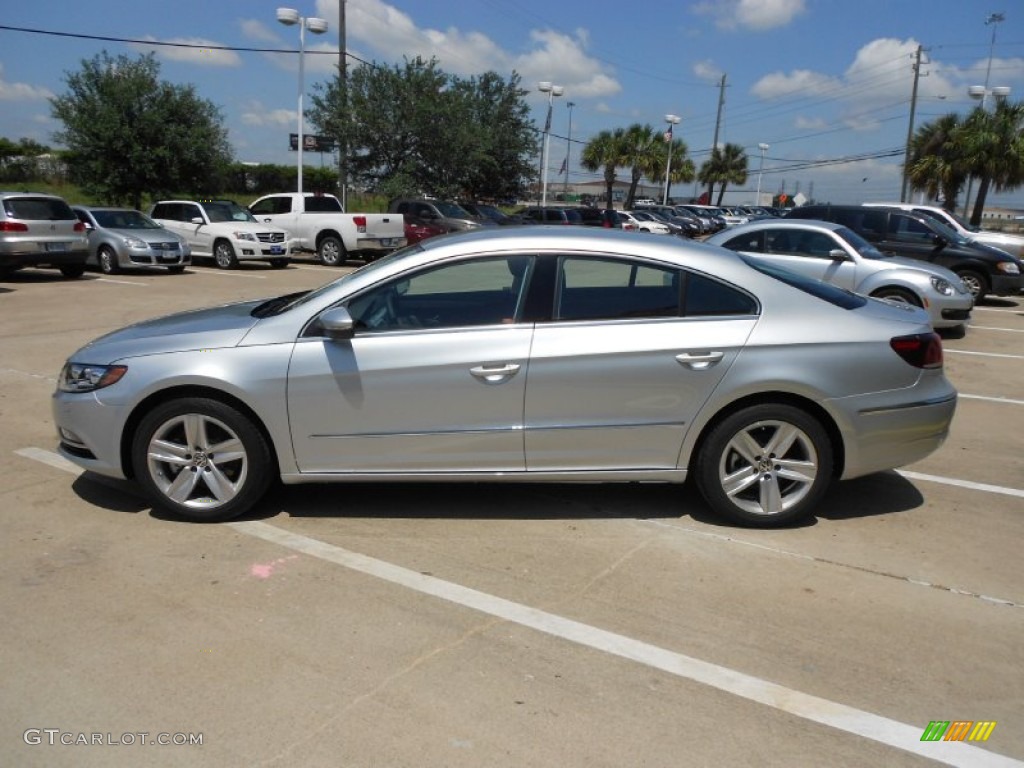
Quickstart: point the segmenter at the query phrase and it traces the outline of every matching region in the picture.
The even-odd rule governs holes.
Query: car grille
[[[175,251],[179,250],[179,243],[175,242],[160,242],[156,243],[151,243],[150,246],[154,251]]]
[[[285,236],[283,232],[261,232],[256,234],[260,242],[267,243],[281,243],[285,241]]]

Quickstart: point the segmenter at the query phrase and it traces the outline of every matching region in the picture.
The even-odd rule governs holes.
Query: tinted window
[[[44,197],[14,197],[4,200],[4,207],[8,217],[28,221],[44,221],[77,220],[70,207],[64,200]]]
[[[733,287],[699,274],[690,273],[686,276],[683,309],[686,316],[738,315],[748,315],[757,314],[757,302],[750,296]]]
[[[893,239],[903,242],[923,244],[927,244],[931,242],[935,234],[924,222],[916,218],[902,214],[892,213],[889,219],[889,234]]]
[[[579,320],[679,316],[679,271],[622,260],[581,257],[562,257],[559,262],[554,320]]]
[[[341,202],[332,197],[321,196],[305,197],[305,211],[308,213],[338,213],[342,212]]]
[[[475,259],[426,269],[411,276],[404,276],[372,289],[351,300],[348,307],[357,329],[379,331],[426,328],[430,329],[511,323],[516,321],[534,259],[530,256],[510,256],[497,258]]]
[[[757,231],[739,235],[730,239],[723,244],[724,247],[734,251],[763,252],[764,248],[764,235],[763,231]]]

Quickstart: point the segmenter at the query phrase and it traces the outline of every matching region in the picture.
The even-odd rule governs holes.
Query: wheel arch
[[[689,454],[687,466],[687,477],[693,477],[695,472],[695,464],[710,433],[718,424],[735,413],[750,406],[772,404],[790,405],[805,411],[819,421],[827,435],[833,451],[833,480],[842,477],[845,465],[845,450],[842,436],[837,424],[827,410],[812,400],[803,396],[783,391],[772,391],[752,394],[733,401],[722,408],[702,426]]]
[[[147,413],[156,407],[170,401],[190,397],[199,397],[215,400],[234,408],[251,420],[253,424],[262,435],[268,447],[275,473],[280,474],[280,465],[276,446],[269,431],[261,418],[247,403],[231,394],[215,388],[199,385],[181,385],[158,391],[150,395],[136,405],[125,423],[120,440],[120,459],[122,471],[128,479],[134,479],[134,471],[131,453],[134,435],[140,423]]]
[[[334,229],[328,228],[319,231],[316,236],[315,245],[318,251],[322,242],[328,237],[335,237],[340,243],[343,251],[347,250],[345,247],[345,242],[340,232]]]

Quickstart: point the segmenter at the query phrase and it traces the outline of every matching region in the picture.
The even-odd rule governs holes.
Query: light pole
[[[981,109],[986,110],[988,97],[990,93],[998,99],[1009,95],[1010,89],[1004,86],[991,89],[988,87],[997,29],[997,25],[1005,20],[1005,15],[1001,13],[991,13],[984,23],[992,26],[992,33],[984,86],[970,86],[968,92],[971,98],[981,101]],[[968,210],[970,203],[971,188],[973,184],[973,175],[968,177],[968,183],[963,214],[966,219],[968,215]]]
[[[277,20],[285,26],[299,25],[300,39],[298,91],[297,191],[301,195],[303,191],[303,179],[304,109],[303,105],[304,93],[304,73],[305,33],[306,29],[315,34],[321,34],[327,31],[329,22],[319,17],[301,17],[296,9],[283,7],[276,10]]]
[[[552,117],[553,98],[563,95],[564,89],[562,86],[552,84],[550,81],[543,81],[538,83],[538,90],[548,94],[548,107],[544,131],[544,137],[542,155],[542,207],[546,207],[547,184],[548,172],[548,157],[549,141]]]
[[[763,170],[765,155],[766,151],[770,148],[770,145],[766,143],[759,143],[758,148],[761,154],[759,171],[758,175],[757,194],[755,205],[760,206],[761,204],[760,198],[762,181]]]
[[[664,192],[663,199],[663,205],[668,205],[668,197],[670,185],[670,177],[672,153],[673,133],[673,127],[681,122],[681,118],[673,114],[667,114],[663,117],[668,124],[668,129],[664,135],[667,146],[667,157]]]
[[[575,106],[575,102],[569,101],[567,105],[569,116],[567,143],[567,153],[565,163],[565,176],[563,192],[563,199],[568,200],[569,176],[569,161],[571,154],[572,115],[572,111]]]

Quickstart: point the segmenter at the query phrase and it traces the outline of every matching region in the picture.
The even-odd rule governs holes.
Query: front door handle
[[[512,378],[521,368],[520,364],[508,363],[507,364],[487,365],[481,365],[470,369],[471,375],[484,382],[490,384],[497,384],[502,383]]]
[[[724,357],[724,353],[719,351],[702,353],[682,353],[675,356],[675,359],[682,365],[694,370],[704,370],[709,368],[716,364]]]

